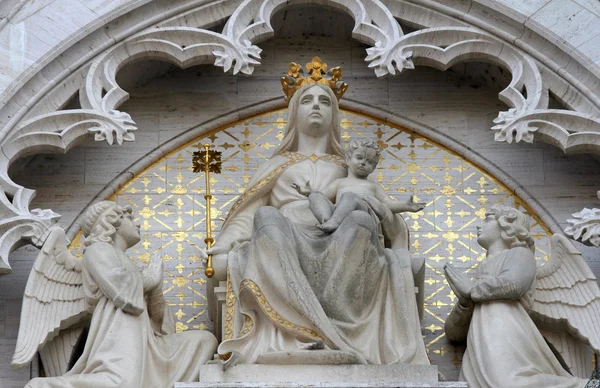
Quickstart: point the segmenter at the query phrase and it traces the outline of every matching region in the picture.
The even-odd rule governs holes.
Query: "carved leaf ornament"
[[[592,209],[585,208],[581,211],[573,214],[574,219],[568,219],[569,225],[565,229],[565,233],[574,239],[582,242],[587,245],[591,245],[596,247],[600,246],[600,209],[596,208]]]

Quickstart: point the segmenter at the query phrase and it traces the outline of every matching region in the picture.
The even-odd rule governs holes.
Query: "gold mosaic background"
[[[476,243],[475,227],[484,217],[485,209],[497,204],[507,204],[528,211],[514,194],[494,178],[456,154],[408,130],[348,111],[342,111],[342,138],[345,144],[351,137],[366,137],[377,139],[383,150],[381,162],[373,176],[393,198],[403,198],[414,193],[415,200],[428,202],[423,212],[404,215],[411,231],[411,249],[414,255],[426,256],[426,278],[425,316],[421,326],[431,362],[450,380],[457,379],[463,348],[448,344],[443,332],[443,323],[455,300],[443,276],[442,266],[448,261],[470,273],[483,258],[484,252]],[[112,198],[121,204],[132,206],[143,235],[142,242],[130,251],[131,257],[145,264],[153,255],[160,255],[165,263],[164,295],[176,316],[177,331],[192,329],[213,329],[208,318],[204,269],[198,253],[204,246],[205,223],[204,175],[191,172],[192,153],[208,142],[223,152],[223,174],[211,176],[214,197],[212,209],[213,228],[217,241],[219,229],[229,209],[241,193],[260,164],[268,159],[282,138],[287,118],[287,110],[278,110],[227,126],[195,140],[159,160],[122,187]],[[549,235],[546,229],[533,214],[535,222],[533,229],[538,259],[547,258],[549,253]],[[74,253],[81,253],[81,242],[77,237],[72,246]]]

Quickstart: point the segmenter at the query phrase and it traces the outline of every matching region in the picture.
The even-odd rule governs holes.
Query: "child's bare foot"
[[[325,232],[330,233],[334,232],[339,226],[340,225],[336,223],[331,220],[330,220],[326,222],[317,226],[319,229]]]
[[[325,348],[324,343],[322,339],[318,339],[314,342],[307,343],[298,348],[301,350],[321,350]]]

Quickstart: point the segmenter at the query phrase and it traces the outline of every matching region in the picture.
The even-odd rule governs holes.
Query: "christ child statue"
[[[377,215],[383,213],[373,207],[373,202],[377,201],[390,209],[392,213],[411,212],[417,212],[425,208],[425,203],[414,202],[412,196],[406,201],[396,201],[391,199],[380,185],[368,179],[369,175],[374,171],[379,161],[381,152],[377,142],[367,139],[352,139],[346,149],[345,155],[348,172],[347,177],[334,180],[330,186],[323,192],[312,191],[308,181],[303,187],[293,182],[292,187],[301,194],[308,197],[311,210],[318,221],[317,227],[326,232],[334,232],[347,215],[356,210],[367,211],[372,208]],[[329,199],[335,197],[335,207]]]

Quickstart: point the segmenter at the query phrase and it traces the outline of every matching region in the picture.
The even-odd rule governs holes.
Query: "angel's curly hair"
[[[520,211],[512,207],[506,206],[494,206],[487,212],[490,214],[497,220],[500,226],[502,239],[509,244],[510,248],[521,247],[529,248],[533,252],[535,252],[535,247],[533,238],[531,237],[529,219],[528,217]]]
[[[89,246],[97,242],[112,243],[117,230],[121,223],[121,216],[126,213],[132,213],[131,206],[123,207],[111,201],[101,201],[89,207],[85,216],[86,220],[82,226],[83,233],[86,238],[85,245]]]
[[[376,156],[375,164],[378,164],[380,158],[381,152],[380,146],[375,140],[364,138],[356,139],[358,138],[354,138],[350,140],[348,145],[345,150],[345,154],[346,158],[351,158],[354,153],[357,149],[362,147],[366,148],[370,148],[375,150]]]

